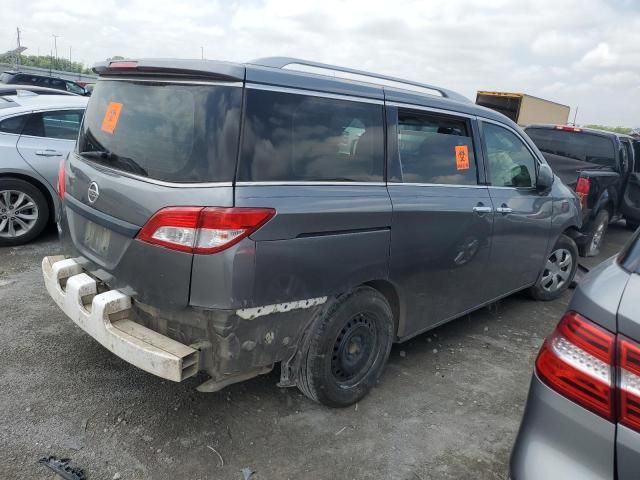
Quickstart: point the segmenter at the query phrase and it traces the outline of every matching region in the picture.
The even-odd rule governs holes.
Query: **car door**
[[[60,160],[66,156],[74,147],[84,110],[77,109],[64,109],[49,111],[32,112],[29,116],[17,144],[18,151],[25,161],[49,182],[52,187],[56,185],[57,175]]]
[[[539,161],[518,131],[504,125],[484,119],[481,123],[482,140],[490,194],[495,210],[491,253],[486,280],[492,298],[497,298],[535,283],[542,270],[549,247],[549,239],[553,209],[553,199],[550,192],[539,192],[536,188],[537,169]]]
[[[490,251],[493,211],[487,187],[483,185],[484,177],[478,141],[474,139],[474,117],[460,114],[445,114],[418,108],[404,108],[393,104],[388,107],[388,145],[389,178],[388,189],[393,208],[391,236],[390,279],[399,289],[404,302],[404,314],[400,319],[398,336],[406,338],[477,307],[487,299],[484,277]]]
[[[628,178],[626,186],[623,193],[621,205],[621,211],[627,222],[633,226],[640,224],[640,141],[633,140],[632,143],[630,167],[631,171]]]

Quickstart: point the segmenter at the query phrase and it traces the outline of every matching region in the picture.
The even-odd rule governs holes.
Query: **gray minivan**
[[[499,113],[477,106],[460,95],[438,87],[338,67],[285,58],[269,58],[241,64],[206,61],[168,60],[111,61],[93,67],[100,76],[88,105],[76,149],[61,166],[59,188],[64,206],[59,222],[67,257],[45,257],[43,269],[47,290],[67,315],[101,344],[133,365],[166,379],[181,381],[203,371],[211,376],[197,390],[210,392],[266,372],[280,364],[280,386],[298,386],[309,398],[330,406],[346,406],[363,397],[380,376],[393,342],[401,342],[519,290],[527,289],[535,299],[551,300],[567,289],[576,271],[578,254],[574,239],[580,226],[579,199],[555,177],[537,148],[515,124]]]

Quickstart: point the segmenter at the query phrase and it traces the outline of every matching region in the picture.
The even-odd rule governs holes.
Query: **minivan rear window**
[[[614,167],[616,165],[614,143],[609,137],[583,132],[576,132],[547,128],[530,127],[525,130],[527,134],[536,145],[543,152],[563,156],[574,159],[595,164]]]
[[[239,133],[242,88],[226,85],[175,83],[161,81],[109,80],[104,79],[97,82],[88,105],[78,141],[78,153],[86,159],[106,165],[112,168],[157,180],[175,183],[228,182],[233,180]]]
[[[246,95],[246,111],[243,132],[243,145],[238,177],[238,181],[334,181],[381,182],[384,176],[383,108],[381,104],[252,89],[248,89]]]

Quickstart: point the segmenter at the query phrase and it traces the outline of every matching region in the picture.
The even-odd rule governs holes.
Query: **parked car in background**
[[[93,67],[101,76],[93,91],[74,152],[62,166],[59,188],[64,199],[59,224],[67,257],[45,257],[42,264],[47,291],[66,314],[98,342],[131,364],[166,379],[181,381],[203,370],[211,376],[198,390],[214,391],[281,366],[281,386],[296,386],[312,400],[334,407],[350,405],[362,398],[379,379],[394,341],[401,342],[519,290],[527,290],[535,299],[552,300],[566,291],[577,269],[578,253],[573,239],[581,222],[576,194],[554,177],[544,158],[516,124],[497,112],[477,106],[460,95],[438,87],[295,59],[272,58],[241,64],[206,61],[168,60],[113,61]],[[304,65],[321,73],[304,73],[288,67]]]
[[[49,76],[33,74],[23,72],[5,71],[0,76],[0,83],[11,84],[19,84],[39,86],[65,91],[80,95],[87,95],[87,91],[80,85],[76,82],[60,78]]]
[[[74,95],[43,95],[32,93],[25,95],[0,95],[0,246],[17,245],[34,240],[54,217],[59,204],[56,187],[59,162],[73,149],[88,98]]]
[[[610,132],[563,125],[531,125],[524,129],[527,134],[540,150],[556,174],[577,193],[581,201],[583,215],[582,232],[584,236],[577,239],[581,254],[585,256],[597,255],[610,222],[625,218],[629,227],[635,229],[640,222],[640,157],[637,142],[631,137]]]
[[[635,480],[639,478],[640,460],[640,302],[640,229],[619,255],[606,261],[587,275],[580,283],[566,313],[555,330],[545,341],[537,358],[526,407],[511,459],[511,480],[566,479],[603,480]]]
[[[13,96],[36,95],[59,95],[77,96],[77,94],[60,90],[50,88],[31,85],[20,85],[4,84],[0,83],[0,96]]]

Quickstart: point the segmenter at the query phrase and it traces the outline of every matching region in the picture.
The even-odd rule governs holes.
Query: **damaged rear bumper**
[[[131,320],[130,316],[132,304],[130,297],[114,289],[98,294],[98,286],[95,279],[88,275],[75,260],[57,256],[43,258],[42,267],[45,284],[50,295],[69,318],[104,347],[127,362],[145,371],[166,379],[178,382],[194,375],[199,369],[199,351]]]

